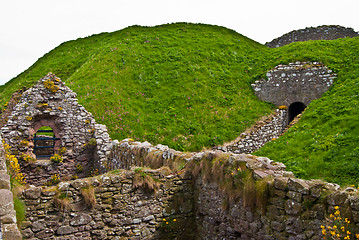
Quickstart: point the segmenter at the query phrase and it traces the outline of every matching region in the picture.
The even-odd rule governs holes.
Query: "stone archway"
[[[295,102],[291,104],[288,109],[288,124],[299,114],[303,112],[305,110],[306,106],[304,103],[300,102]]]
[[[44,119],[41,119],[35,122],[34,121],[33,127],[30,127],[29,130],[30,140],[32,140],[32,142],[31,146],[33,146],[35,145],[34,140],[34,135],[38,133],[39,129],[43,127],[49,127],[51,128],[53,133],[53,137],[57,139],[55,140],[54,141],[54,145],[53,152],[56,153],[57,153],[61,146],[61,137],[60,130],[61,128],[56,124],[54,119],[48,118]],[[32,157],[36,158],[38,156],[36,156],[34,147],[31,149],[30,147],[29,152]]]

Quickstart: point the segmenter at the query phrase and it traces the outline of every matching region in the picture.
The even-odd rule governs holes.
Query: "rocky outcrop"
[[[288,33],[265,44],[267,46],[273,48],[280,47],[289,44],[293,42],[297,42],[313,40],[332,40],[340,38],[355,37],[359,36],[359,34],[351,28],[344,28],[346,27],[332,25],[328,26],[324,25],[324,26],[305,28],[306,29],[295,30]]]

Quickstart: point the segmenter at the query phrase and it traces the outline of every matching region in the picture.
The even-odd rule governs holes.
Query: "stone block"
[[[10,177],[7,173],[6,171],[0,171],[0,189],[10,189]]]
[[[289,178],[283,177],[278,177],[280,178],[275,178],[274,181],[274,187],[277,189],[282,190],[286,190],[287,188],[287,186]]]
[[[3,238],[3,240],[19,240],[23,239],[21,234],[17,227],[18,226],[14,223],[12,224],[5,224],[2,226],[4,230],[2,234]]]
[[[359,211],[359,196],[357,195],[352,195],[350,196],[349,197],[350,205],[352,209]]]
[[[38,199],[41,195],[41,191],[42,191],[41,187],[32,187],[23,191],[24,196],[29,199]]]
[[[342,205],[348,198],[348,193],[343,191],[337,191],[329,195],[328,196],[327,201],[329,205],[337,206],[338,205]]]
[[[89,214],[83,213],[80,214],[76,216],[70,221],[70,225],[72,226],[76,226],[85,225],[89,223],[92,219],[92,218]]]
[[[290,199],[286,201],[285,202],[285,210],[287,214],[292,215],[297,215],[301,213],[302,209],[302,208],[301,204],[291,199]]]
[[[0,216],[3,216],[9,214],[15,214],[13,202],[13,195],[11,191],[9,190],[4,189],[0,189]]]
[[[57,234],[63,236],[61,235],[66,235],[71,234],[77,232],[77,231],[74,227],[70,226],[60,226],[57,230]]]
[[[302,200],[302,194],[298,192],[292,191],[288,191],[286,195],[287,197],[294,200],[298,202],[301,202]]]
[[[298,192],[304,194],[309,194],[309,186],[306,182],[305,180],[300,179],[296,179],[290,178],[288,181],[288,189],[292,191]]]
[[[285,225],[284,222],[274,221],[272,221],[271,224],[271,228],[276,231],[281,232],[285,229]]]

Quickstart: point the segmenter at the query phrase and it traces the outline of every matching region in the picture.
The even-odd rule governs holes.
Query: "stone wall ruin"
[[[124,140],[115,145],[116,151],[111,157],[119,159],[130,169],[117,171],[93,178],[75,180],[59,184],[58,188],[40,187],[31,187],[22,193],[27,206],[26,219],[23,223],[22,232],[25,239],[42,239],[48,237],[54,237],[61,239],[175,239],[213,239],[254,239],[259,240],[294,239],[322,239],[321,226],[326,224],[326,218],[336,211],[336,206],[354,225],[352,232],[356,232],[359,225],[359,199],[356,188],[342,190],[336,185],[317,180],[306,180],[296,179],[291,172],[287,172],[283,164],[273,162],[267,158],[241,154],[230,154],[217,151],[208,151],[188,154],[179,152],[162,145],[155,146],[145,143]],[[249,180],[242,183],[247,186],[261,180],[268,188],[263,191],[244,187],[242,193],[235,197],[221,188],[221,183],[210,177],[205,166],[210,162],[221,162],[229,168],[222,169],[233,172],[226,181],[235,181],[237,172],[248,169],[251,175]],[[160,182],[158,191],[147,193],[141,188],[135,188],[134,177],[140,171],[151,175]],[[174,163],[183,161],[187,163],[183,170],[165,173],[165,168],[154,170],[137,167],[159,165],[177,168]],[[86,206],[82,189],[94,188],[96,203],[92,209]],[[69,200],[64,211],[56,203],[57,199],[65,194]],[[262,201],[255,200],[256,196],[261,196]],[[202,166],[199,171],[195,171],[196,166]]]
[[[41,79],[31,88],[23,92],[18,102],[13,108],[6,125],[1,129],[1,133],[6,143],[10,145],[12,153],[21,158],[28,156],[37,160],[28,162],[24,161],[20,161],[22,166],[27,172],[27,182],[32,184],[39,185],[46,183],[52,175],[58,174],[62,177],[76,175],[80,174],[76,171],[76,167],[79,163],[86,171],[90,168],[95,168],[102,172],[106,169],[101,163],[109,152],[111,142],[105,126],[97,124],[91,113],[85,110],[85,108],[79,104],[75,93],[71,90],[58,78],[54,74],[49,74]],[[56,140],[54,150],[58,154],[61,147],[67,148],[61,164],[55,164],[47,159],[36,159],[34,152],[34,143],[33,138],[35,133],[43,126],[51,127],[55,136],[60,140]],[[93,139],[93,144],[89,146],[90,139]]]
[[[340,38],[351,37],[355,37],[359,36],[358,32],[356,32],[351,28],[347,28],[340,26],[330,25],[328,26],[324,25],[324,26],[305,28],[306,29],[295,30],[288,33],[265,44],[267,46],[273,48],[280,47],[289,44],[293,42],[298,42],[312,40],[332,40]]]
[[[268,79],[263,79],[256,81],[252,86],[256,95],[260,100],[270,102],[278,106],[284,105],[289,108],[288,116],[290,116],[293,120],[293,113],[291,109],[295,112],[299,109],[296,106],[300,107],[304,105],[304,109],[313,100],[320,98],[324,92],[328,91],[336,77],[335,73],[322,64],[317,62],[297,62],[286,65],[277,65],[274,69],[269,71],[266,75]],[[293,108],[292,104],[295,104]]]

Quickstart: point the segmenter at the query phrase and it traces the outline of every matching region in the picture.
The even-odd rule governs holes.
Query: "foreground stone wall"
[[[164,167],[160,170],[118,170],[113,173],[91,178],[62,183],[57,188],[32,187],[23,192],[27,210],[26,215],[27,219],[23,224],[22,234],[26,238],[43,239],[54,237],[61,239],[121,239],[175,239],[213,239],[322,239],[321,226],[327,224],[326,219],[336,211],[335,207],[338,206],[343,218],[348,218],[353,224],[352,233],[359,233],[359,196],[354,188],[340,190],[338,185],[327,183],[317,180],[306,180],[296,179],[291,172],[287,172],[283,164],[274,162],[266,158],[243,154],[230,154],[219,151],[206,151],[188,155],[168,149],[161,145],[156,147],[150,145],[126,140],[120,143],[122,150],[128,160],[128,164],[132,163],[146,165],[154,164],[153,159],[174,168],[173,162],[178,162],[181,156],[186,163],[174,174]],[[235,194],[222,187],[223,181],[218,182],[211,176],[219,174],[207,171],[205,165],[216,161],[225,162],[223,170],[230,176],[225,178],[227,183],[233,181],[233,187],[244,169],[250,171],[248,177],[242,179],[241,184],[234,187]],[[136,187],[135,174],[148,174],[157,179],[160,185],[157,191],[153,193],[144,191],[141,187]],[[86,205],[82,191],[90,186],[95,188],[96,204],[93,209]],[[59,196],[68,196],[69,202],[64,211],[55,202]],[[266,188],[259,188],[257,183],[265,183]],[[216,171],[220,168],[216,167],[209,171]]]
[[[156,191],[147,190],[143,187],[136,187],[134,177],[137,171],[122,171],[97,177],[60,183],[58,188],[32,187],[23,192],[26,208],[26,221],[22,223],[22,234],[25,239],[114,239],[173,239],[177,235],[182,236],[176,239],[194,239],[193,236],[195,227],[193,215],[193,191],[189,179],[172,175],[165,176],[163,172],[152,170],[144,170],[141,174],[147,174],[155,179],[159,185]],[[95,205],[92,207],[87,204],[82,190],[94,187],[95,197]],[[67,200],[64,210],[57,202],[60,197]]]
[[[1,137],[0,138],[0,219],[1,229],[2,235],[4,240],[18,240],[22,239],[21,234],[17,226],[16,214],[14,208],[13,195],[11,191],[10,182],[10,177],[7,172],[6,162],[5,157],[5,150],[4,150]]]
[[[330,25],[332,26],[325,26],[313,27],[297,30],[292,31],[280,37],[275,39],[270,42],[265,44],[267,46],[272,48],[279,47],[295,42],[305,41],[312,40],[332,40],[340,38],[350,37],[354,37],[359,36],[359,34],[351,28],[347,28],[340,26]]]
[[[288,239],[292,240],[299,239],[323,239],[322,230],[321,226],[327,226],[326,218],[335,213],[335,206],[338,206],[344,220],[344,216],[350,220],[353,224],[352,233],[359,233],[359,219],[358,215],[359,205],[358,206],[359,197],[356,193],[338,190],[338,186],[320,181],[306,181],[299,179],[284,177],[277,177],[271,184],[266,202],[266,206],[264,212],[257,208],[253,210],[250,206],[244,207],[243,198],[231,202],[215,185],[206,183],[201,180],[197,181],[198,197],[198,219],[199,239],[252,239],[269,240]]]
[[[222,146],[212,148],[226,152],[232,152],[237,154],[242,153],[251,153],[257,150],[263,146],[268,142],[273,140],[277,138],[282,134],[286,127],[287,121],[287,109],[276,109],[274,113],[257,122],[254,126],[242,133],[240,135],[237,139],[231,142],[226,143]]]
[[[336,76],[333,72],[322,64],[317,62],[297,62],[286,65],[279,65],[267,73],[268,80],[262,79],[255,82],[252,86],[257,97],[261,100],[270,102],[278,106],[284,105],[289,107],[292,103],[299,102],[303,103],[307,106],[312,100],[320,98],[324,92],[326,92],[332,84]]]

